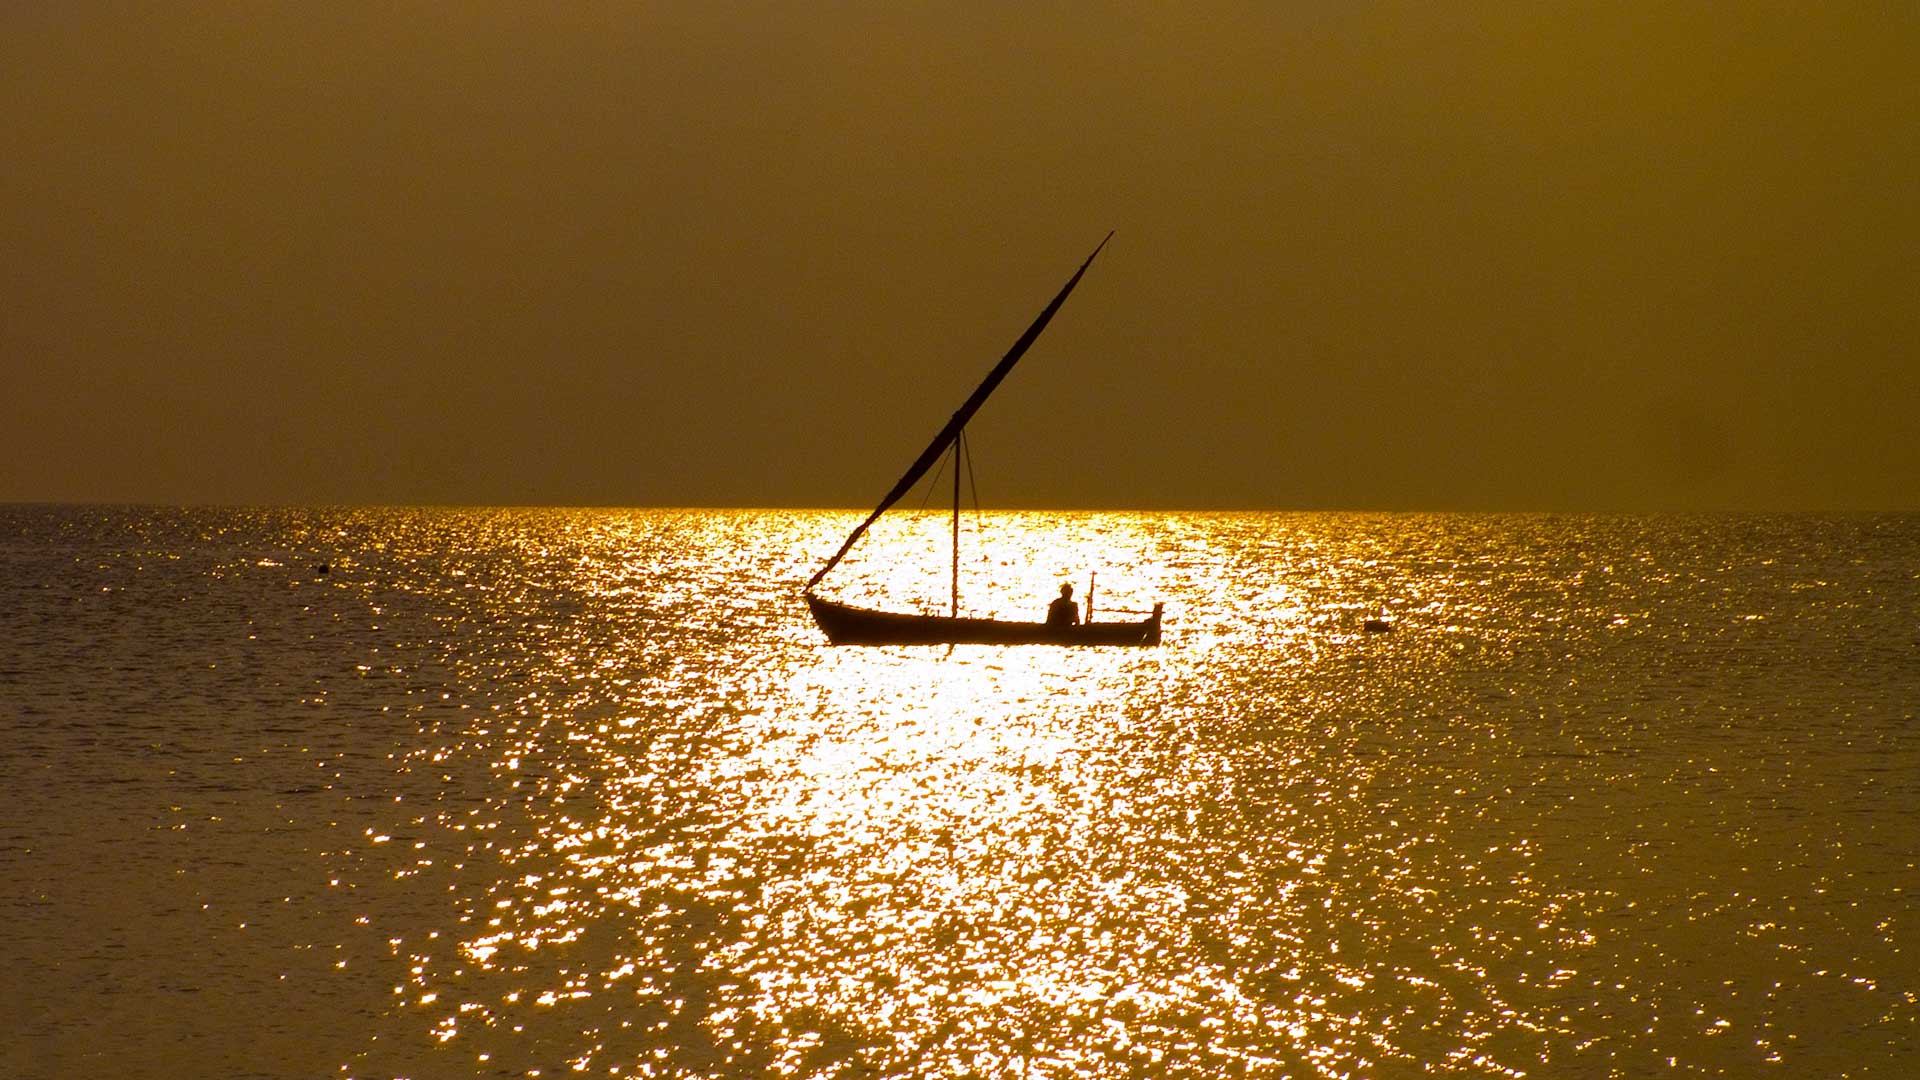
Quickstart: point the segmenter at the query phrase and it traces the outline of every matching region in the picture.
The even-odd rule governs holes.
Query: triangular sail
[[[809,581],[804,591],[810,593],[820,580],[838,564],[874,521],[909,491],[941,457],[957,438],[959,433],[1039,336],[1111,236],[1110,232],[1023,334],[960,407],[868,517],[851,533],[842,546]]]

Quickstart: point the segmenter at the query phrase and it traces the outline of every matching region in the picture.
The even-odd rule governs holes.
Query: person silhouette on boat
[[[1046,625],[1051,628],[1062,628],[1077,625],[1079,621],[1079,610],[1072,598],[1073,586],[1069,583],[1063,583],[1060,588],[1060,596],[1050,603],[1047,614]]]

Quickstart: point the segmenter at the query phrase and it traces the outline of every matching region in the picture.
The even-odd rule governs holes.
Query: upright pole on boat
[[[1092,624],[1094,616],[1094,607],[1095,585],[1097,578],[1097,572],[1090,572],[1086,604],[1086,612],[1084,622]]]
[[[961,491],[960,478],[963,455],[965,451],[963,428],[955,435],[953,473],[952,538],[951,617],[958,618],[958,584],[960,560],[960,497]]]

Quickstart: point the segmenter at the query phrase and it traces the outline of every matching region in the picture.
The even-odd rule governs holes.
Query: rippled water
[[[970,539],[965,586],[973,612],[1036,619],[1059,582],[1096,572],[1102,610],[1169,605],[1161,649],[828,648],[807,619],[797,589],[854,518],[808,512],[260,511],[0,507],[0,1074],[11,1076],[1644,1076],[1907,1076],[1920,1058],[1920,516],[1705,517],[986,514]],[[946,602],[945,520],[905,516],[864,545],[827,590],[846,599],[936,609]],[[1378,604],[1398,623],[1391,635],[1360,632]]]

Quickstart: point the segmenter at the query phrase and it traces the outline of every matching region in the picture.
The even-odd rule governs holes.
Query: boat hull
[[[1106,646],[1151,646],[1160,644],[1161,607],[1157,604],[1151,617],[1137,622],[1095,622],[1055,628],[1044,623],[884,612],[850,606],[807,594],[805,599],[816,623],[833,645],[925,645],[964,644]]]

